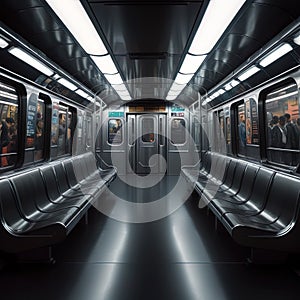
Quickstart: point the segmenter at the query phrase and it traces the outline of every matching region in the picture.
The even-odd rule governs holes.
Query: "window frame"
[[[117,117],[111,117],[107,119],[107,125],[106,136],[106,140],[107,144],[111,147],[116,147],[121,146],[124,142],[124,119],[120,117],[116,118]],[[112,120],[120,120],[121,122],[121,129],[120,127],[121,133],[121,142],[119,143],[110,143],[110,138],[109,140],[110,135],[109,128],[109,122]]]
[[[298,104],[298,117],[300,117],[300,104],[299,89],[299,85],[297,79],[291,76],[290,76],[276,83],[272,84],[264,89],[260,91],[259,100],[261,111],[261,121],[263,125],[263,130],[262,130],[264,138],[263,139],[263,145],[261,153],[262,158],[264,162],[275,167],[283,168],[287,168],[293,170],[297,170],[298,174],[300,171],[300,158],[297,164],[293,165],[282,162],[275,161],[270,158],[271,154],[268,154],[268,150],[272,150],[275,154],[277,151],[276,147],[268,146],[268,135],[267,128],[268,124],[267,111],[267,96],[274,91],[281,89],[290,85],[295,85],[297,91],[296,96]],[[300,146],[299,149],[288,149],[282,148],[282,150],[277,150],[286,153],[291,153],[292,156],[294,152],[300,156]]]
[[[187,142],[187,136],[186,132],[187,120],[183,117],[171,117],[170,122],[170,143],[174,146],[182,146],[186,144]],[[184,142],[182,143],[174,143],[172,140],[172,131],[173,127],[172,126],[172,122],[175,120],[183,120],[184,122]]]
[[[23,165],[25,154],[25,142],[26,130],[26,126],[21,126],[26,120],[27,95],[25,86],[21,83],[17,81],[12,80],[9,78],[5,77],[0,74],[0,83],[6,85],[15,89],[18,103],[17,108],[17,118],[15,121],[17,124],[17,143],[16,160],[14,164],[3,167],[0,167],[0,173],[2,173],[14,169],[18,168]],[[0,160],[2,157],[0,155]]]

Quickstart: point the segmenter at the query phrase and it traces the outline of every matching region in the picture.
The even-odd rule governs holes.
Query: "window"
[[[173,118],[171,122],[171,140],[172,144],[184,144],[186,140],[185,121],[184,119],[177,118]]]
[[[65,154],[66,152],[66,146],[67,128],[67,108],[63,106],[60,105],[59,108],[59,118],[58,137],[58,151],[57,155],[59,156]]]
[[[51,146],[57,146],[58,142],[59,126],[59,118],[58,120],[59,112],[59,104],[57,101],[53,101],[52,104],[52,114],[51,131]]]
[[[128,142],[131,147],[134,144],[135,140],[135,121],[134,116],[128,116]]]
[[[36,120],[34,144],[35,148],[34,155],[34,159],[35,161],[43,159],[44,155],[44,148],[45,134],[44,130],[45,112],[45,104],[43,100],[39,99],[38,100],[36,112]]]
[[[258,116],[257,105],[256,101],[252,98],[248,98],[250,99],[245,99],[245,110],[246,130],[246,144],[249,145],[258,145],[259,143],[259,139],[258,120]]]
[[[237,114],[238,126],[237,130],[238,150],[238,154],[246,155],[246,150],[247,146],[252,146],[259,145],[259,136],[258,119],[257,102],[252,98],[247,98],[241,104],[237,106]]]
[[[227,151],[231,152],[231,150],[229,146],[231,145],[231,128],[230,113],[230,109],[229,107],[225,107],[224,109],[225,123],[224,133],[226,141],[227,149]]]
[[[51,142],[52,147],[57,148],[57,156],[61,156],[65,154],[71,153],[73,131],[74,129],[73,111],[72,107],[69,107],[59,103],[60,102],[53,101],[52,106]],[[82,128],[82,117],[78,115],[78,136],[82,134],[81,132]]]
[[[1,117],[0,124],[0,169],[8,166],[12,166],[16,163],[18,151],[18,134],[17,130],[18,126],[18,97],[16,89],[13,87],[0,82],[0,113]]]
[[[143,142],[152,143],[155,141],[154,134],[154,119],[152,118],[143,118],[142,121],[142,140]]]
[[[243,155],[247,152],[245,151],[246,143],[246,128],[245,121],[246,123],[245,112],[245,108],[244,104],[240,104],[242,105],[238,105],[237,109],[238,111],[238,136],[237,134],[238,140],[238,153]]]
[[[86,145],[87,147],[91,147],[92,145],[92,119],[90,115],[87,115],[86,118]]]
[[[109,119],[108,122],[108,143],[112,145],[117,145],[122,143],[123,141],[122,124],[122,120],[120,119]]]
[[[293,166],[296,166],[299,162],[299,143],[300,127],[299,108],[298,91],[296,83],[289,83],[282,87],[273,89],[266,95],[265,106],[266,133],[267,155],[267,159],[272,162]]]
[[[226,117],[226,144],[229,145],[231,144],[231,128],[230,117]]]
[[[66,144],[66,153],[71,153],[72,149],[73,132],[74,130],[74,116],[73,112],[69,111],[68,110],[67,127]]]
[[[160,115],[159,120],[159,145],[164,146],[165,144],[165,120],[162,115],[161,117]]]
[[[225,140],[224,138],[225,134],[224,115],[224,110],[222,109],[223,110],[216,111],[212,114],[213,130],[213,138],[211,141],[212,150],[215,151],[223,153],[225,145]]]

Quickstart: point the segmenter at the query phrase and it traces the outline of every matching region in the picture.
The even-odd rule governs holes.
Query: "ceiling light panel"
[[[64,24],[76,39],[78,42],[87,53],[91,55],[103,55],[108,53],[108,52],[92,22],[86,12],[79,0],[78,1],[72,0],[45,0],[48,4]]]
[[[16,57],[34,68],[39,71],[48,76],[50,76],[54,74],[54,71],[49,68],[38,60],[20,48],[14,47],[13,47],[9,49],[8,52]]]
[[[132,99],[129,94],[127,95],[119,95],[122,100],[126,101],[130,101]]]
[[[88,96],[87,99],[88,100],[91,102],[92,102],[93,98],[92,96]]]
[[[175,100],[177,97],[178,96],[168,95],[166,98],[166,100],[171,101]]]
[[[129,96],[129,94],[127,90],[125,91],[115,91],[121,96]]]
[[[119,73],[117,74],[112,74],[114,75],[106,74],[105,75],[105,76],[108,82],[112,85],[118,85],[123,83],[123,81]]]
[[[232,0],[228,1],[220,0],[211,0],[209,3],[205,13],[199,27],[197,31],[190,47],[189,52],[196,55],[201,55],[209,53],[220,38],[228,26],[231,22],[242,6],[246,0]]]
[[[294,49],[292,47],[290,44],[286,43],[285,43],[281,45],[276,49],[270,53],[265,56],[259,63],[262,67],[265,67],[269,65],[283,56]]]
[[[234,80],[230,81],[227,85],[225,85],[224,89],[227,91],[231,90],[231,89],[239,84],[240,83],[236,80]]]
[[[7,41],[0,37],[0,48],[5,48],[9,45]]]
[[[179,72],[185,74],[195,73],[198,69],[206,57],[206,55],[198,56],[187,54],[183,62]]]
[[[185,86],[186,85],[180,84],[176,84],[178,83],[174,82],[171,87],[170,90],[175,91],[182,91]]]
[[[238,79],[241,81],[243,81],[254,75],[256,73],[260,71],[260,69],[255,66],[253,66],[251,67],[239,76]]]
[[[109,55],[101,56],[91,56],[92,59],[103,74],[114,74],[118,73],[118,71],[110,55],[108,54]]]
[[[111,86],[115,89],[114,90],[118,92],[119,91],[127,91],[127,89],[125,85],[126,84],[121,83],[123,84],[113,85]]]
[[[184,74],[178,73],[175,79],[175,83],[180,84],[187,84],[191,79],[194,75],[195,74]]]
[[[80,89],[79,89],[75,91],[77,94],[84,98],[88,98],[89,96],[87,93]]]
[[[300,34],[296,36],[293,40],[295,44],[300,45]]]
[[[74,91],[77,89],[77,86],[70,82],[64,78],[61,78],[57,80],[59,83],[71,90]]]

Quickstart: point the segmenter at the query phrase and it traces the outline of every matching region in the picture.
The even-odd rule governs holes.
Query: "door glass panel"
[[[43,159],[44,155],[44,142],[45,138],[44,127],[45,108],[45,104],[43,100],[39,99],[37,104],[36,119],[35,141],[35,145],[34,160],[37,161]]]
[[[238,148],[238,153],[244,155],[246,152],[246,127],[245,108],[244,104],[242,104],[238,106],[238,141],[239,139]]]
[[[142,121],[142,141],[145,142],[151,143],[154,142],[154,119],[152,118],[143,118]]]
[[[174,144],[184,144],[186,140],[185,131],[185,120],[183,119],[179,119],[175,118],[177,119],[172,119],[171,124],[171,142]]]
[[[163,119],[161,118],[159,118],[159,144],[162,146],[164,146],[165,135],[163,123]]]
[[[120,119],[109,119],[108,122],[108,143],[112,145],[118,145],[122,143],[123,142],[122,129],[122,120]]]
[[[134,118],[132,117],[130,117],[128,121],[128,141],[129,145],[133,145],[135,141],[135,133],[134,122]]]

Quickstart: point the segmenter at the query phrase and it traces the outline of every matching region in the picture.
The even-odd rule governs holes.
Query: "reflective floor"
[[[50,299],[75,300],[137,300],[160,299],[185,300],[202,299],[206,300],[239,299],[300,299],[300,279],[290,264],[268,266],[264,265],[250,265],[245,262],[249,254],[249,249],[236,245],[224,230],[214,231],[214,217],[205,210],[198,210],[196,195],[193,195],[170,215],[155,221],[144,223],[126,223],[108,217],[94,208],[89,211],[89,224],[86,226],[83,219],[69,236],[66,241],[53,247],[53,255],[57,261],[55,265],[40,264],[10,263],[5,265],[0,272],[0,299],[46,300]],[[120,188],[120,182],[114,181],[111,188],[118,195],[125,195],[126,187]],[[138,193],[139,197],[151,198],[151,193],[145,189],[145,194]],[[166,178],[172,187],[176,181],[174,178]],[[137,198],[132,197],[130,201],[137,202]],[[113,195],[109,193],[106,200]]]

